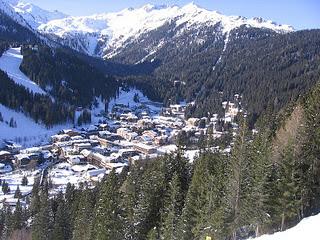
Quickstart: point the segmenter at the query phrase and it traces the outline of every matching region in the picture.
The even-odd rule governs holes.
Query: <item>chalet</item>
[[[120,149],[118,153],[122,158],[128,158],[139,155],[140,153],[137,151],[133,149]]]
[[[91,136],[89,135],[97,135],[99,131],[99,127],[94,125],[91,125],[86,129],[87,135]]]
[[[130,129],[124,128],[120,128],[117,130],[117,134],[123,138],[129,141],[132,140],[138,136],[138,134],[134,132],[133,133]]]
[[[80,152],[85,149],[91,149],[92,147],[91,143],[77,143],[73,144],[73,146],[75,150],[75,151]]]
[[[69,155],[67,158],[67,162],[72,165],[82,164],[86,163],[85,158],[83,155]]]
[[[148,145],[140,143],[138,143],[134,145],[134,149],[139,152],[146,154],[153,154],[157,153],[157,149],[153,146]]]
[[[106,147],[110,145],[110,143],[108,139],[104,138],[102,138],[98,137],[97,139],[99,142],[101,146]]]
[[[108,162],[109,163],[116,162],[118,158],[119,157],[113,156],[105,156],[99,153],[87,151],[88,150],[84,150],[80,153],[85,156],[86,156],[87,160],[94,165],[100,166],[103,167],[107,167]]]
[[[137,126],[141,129],[152,129],[153,127],[153,122],[149,119],[141,119],[137,122]]]
[[[170,105],[170,110],[171,108],[172,112],[182,112],[185,108],[186,107],[179,104],[174,104],[176,105]]]
[[[43,150],[41,153],[43,160],[48,161],[53,161],[54,159],[53,155],[50,151],[46,150]]]
[[[149,130],[145,131],[141,134],[148,137],[153,140],[155,138],[158,136],[158,133],[153,130]]]
[[[4,141],[4,146],[3,150],[8,151],[14,154],[20,153],[19,152],[22,148],[22,146],[11,141]]]
[[[101,131],[107,131],[108,129],[108,124],[101,124],[98,126],[98,130]]]
[[[31,161],[31,159],[32,159],[30,154],[17,154],[19,155],[15,155],[14,158],[13,162],[16,167],[24,168],[25,167],[29,165]]]
[[[0,162],[4,162],[9,161],[13,159],[13,155],[9,152],[7,151],[0,151]]]
[[[151,161],[156,159],[159,155],[157,153],[153,153],[155,154],[143,155],[144,154],[137,156],[136,156],[129,158],[129,162],[132,166],[133,165],[137,163],[141,164],[141,163],[143,164]]]
[[[71,141],[75,141],[84,140],[84,137],[79,135],[75,136],[73,136],[71,137]]]
[[[57,134],[59,135],[55,135],[51,136],[51,139],[53,143],[62,142],[69,141],[71,139],[69,135],[65,134]]]
[[[125,113],[120,115],[120,119],[123,120],[130,122],[136,122],[138,119],[138,117],[134,114],[130,112],[131,113]]]
[[[198,125],[200,121],[200,119],[198,118],[190,118],[187,120],[187,124],[190,126],[198,126]]]
[[[168,143],[168,136],[162,135],[163,136],[159,136],[154,139],[154,143],[158,145],[163,145],[167,143]]]
[[[96,170],[91,170],[87,171],[85,176],[88,180],[93,181],[98,181],[102,179],[106,173],[107,172],[106,169],[94,169]]]
[[[62,134],[63,134],[67,135],[71,137],[80,136],[80,133],[74,130],[70,129],[64,129],[66,130],[62,130],[61,133]]]
[[[3,205],[9,206],[14,208],[14,206],[15,208],[18,202],[18,200],[20,201],[20,205],[24,208],[27,206],[26,202],[18,199],[16,198],[11,198],[7,199],[3,199]]]

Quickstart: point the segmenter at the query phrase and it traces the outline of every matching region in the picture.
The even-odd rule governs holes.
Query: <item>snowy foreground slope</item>
[[[255,239],[256,240],[319,240],[320,238],[320,214],[318,214],[318,215],[303,219],[298,225],[292,228],[282,232],[278,232],[274,234],[270,235],[264,235],[260,237]]]
[[[40,88],[37,84],[29,79],[25,74],[21,72],[19,68],[23,59],[23,57],[20,52],[21,48],[12,48],[10,49],[4,53],[0,59],[0,69],[8,74],[8,75],[15,83],[23,86],[29,90],[34,93],[42,94],[46,95],[46,92]]]

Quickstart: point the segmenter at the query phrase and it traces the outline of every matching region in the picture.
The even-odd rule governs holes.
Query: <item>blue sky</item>
[[[226,15],[239,15],[247,17],[253,17],[257,16],[272,20],[284,24],[289,24],[298,29],[320,28],[320,0],[195,0],[193,2],[204,8],[211,10],[216,10]],[[27,2],[31,2],[43,8],[52,10],[56,9],[71,15],[88,15],[96,13],[109,12],[118,11],[128,7],[139,7],[148,3],[159,5],[166,4],[171,5],[176,4],[181,6],[191,2],[191,0],[124,0],[118,0],[114,1],[106,0],[24,0]]]

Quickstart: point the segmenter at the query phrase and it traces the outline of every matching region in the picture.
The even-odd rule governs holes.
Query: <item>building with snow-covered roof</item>
[[[141,143],[137,143],[135,144],[134,145],[134,149],[142,153],[147,154],[153,154],[157,153],[157,149],[153,146],[148,145]]]
[[[69,135],[65,134],[59,134],[51,136],[51,139],[53,143],[62,142],[69,141],[71,139]]]
[[[6,151],[0,151],[0,162],[12,160],[13,158],[13,156],[10,152]]]

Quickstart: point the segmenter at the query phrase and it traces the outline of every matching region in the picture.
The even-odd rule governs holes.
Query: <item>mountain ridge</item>
[[[29,11],[32,5],[13,0],[15,6],[13,9],[21,15],[35,29],[40,32],[49,36],[54,39],[62,42],[67,46],[84,53],[109,59],[116,55],[128,42],[132,42],[142,35],[165,25],[165,24],[175,22],[175,28],[185,24],[185,31],[198,26],[208,25],[212,26],[219,25],[222,35],[229,34],[232,30],[244,25],[257,28],[270,29],[278,33],[287,33],[295,30],[290,25],[279,25],[269,20],[265,20],[261,18],[253,18],[249,19],[241,16],[227,16],[215,11],[206,10],[193,3],[180,7],[176,5],[171,6],[167,5],[156,5],[148,4],[138,8],[127,8],[118,12],[104,13],[96,14],[89,16],[68,16],[60,13],[51,17],[47,10],[48,16],[43,16],[35,11],[42,8],[35,8],[34,13]],[[30,21],[30,16],[36,16],[35,19],[41,19],[37,21]]]

